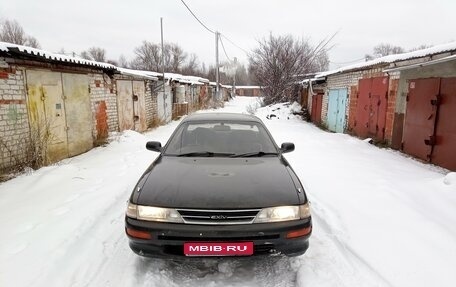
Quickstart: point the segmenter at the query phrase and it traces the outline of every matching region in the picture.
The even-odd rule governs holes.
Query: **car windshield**
[[[269,156],[277,154],[277,149],[269,135],[261,124],[254,122],[211,121],[206,121],[202,122],[188,122],[181,125],[171,138],[164,154],[172,156],[193,156],[216,157],[236,157]]]

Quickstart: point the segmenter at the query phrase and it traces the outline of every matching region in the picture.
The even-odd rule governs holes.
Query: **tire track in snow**
[[[331,224],[324,218],[336,218],[330,214],[329,215],[326,208],[325,210],[318,201],[313,200],[312,204],[313,209],[312,215],[314,223],[314,227],[321,227],[322,231],[324,231],[326,239],[330,241],[336,247],[341,259],[346,262],[355,270],[364,277],[363,281],[366,280],[372,281],[373,286],[393,286],[391,282],[374,269],[372,266],[347,244],[342,241],[334,228],[335,224]],[[365,275],[370,274],[369,278]],[[343,281],[343,277],[339,276]],[[356,276],[352,274],[351,276]]]

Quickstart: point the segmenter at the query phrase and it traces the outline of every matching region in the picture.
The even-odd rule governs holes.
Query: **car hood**
[[[165,156],[158,159],[145,174],[140,182],[143,182],[136,202],[141,205],[180,208],[223,209],[256,208],[285,205],[294,205],[299,204],[299,198],[296,187],[284,162],[276,157],[250,158],[182,158]]]

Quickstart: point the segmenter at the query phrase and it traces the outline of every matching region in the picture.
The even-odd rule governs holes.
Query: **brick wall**
[[[350,87],[349,92],[349,113],[347,130],[350,134],[353,129],[354,129],[356,118],[355,116],[349,116],[351,115],[355,115],[356,113],[358,101],[358,86],[354,85]]]
[[[103,105],[106,105],[105,115],[106,113],[107,128],[109,132],[113,132],[118,131],[119,127],[118,125],[117,102],[116,88],[115,81],[105,74],[99,73],[89,73],[88,76],[89,79],[90,95],[93,123],[93,130],[92,132],[94,140],[100,138],[100,133],[101,131],[97,131],[97,126],[100,127],[100,121],[101,119],[99,115],[97,123],[97,111],[100,116],[100,110]]]
[[[30,132],[26,101],[25,79],[25,75],[24,71],[13,66],[9,66],[4,60],[0,58],[0,148],[0,173],[11,171],[14,167],[19,166],[26,160],[26,152],[29,148],[30,136]]]
[[[146,88],[145,100],[146,114],[147,126],[150,127],[148,128],[153,127],[154,123],[158,121],[157,100],[157,96],[159,84],[159,82],[153,81],[147,81]]]

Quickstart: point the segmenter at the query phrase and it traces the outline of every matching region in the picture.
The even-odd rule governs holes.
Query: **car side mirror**
[[[289,152],[294,151],[295,147],[294,143],[290,143],[286,142],[287,143],[282,143],[282,144],[280,149],[282,153],[286,153]]]
[[[146,149],[149,150],[153,151],[160,152],[162,151],[162,147],[160,142],[156,141],[150,141],[146,143]]]

